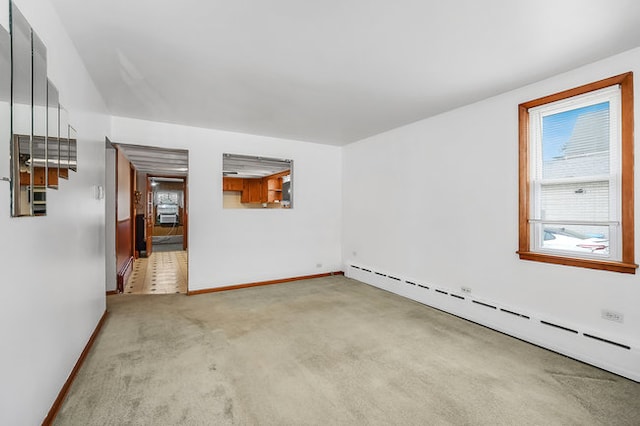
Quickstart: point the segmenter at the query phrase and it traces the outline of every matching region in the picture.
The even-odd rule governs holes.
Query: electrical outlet
[[[354,257],[357,257],[357,251],[353,251],[352,254]]]
[[[321,268],[322,267],[322,263],[317,263],[316,266],[317,268]]]
[[[471,288],[467,287],[463,287],[465,286],[461,287],[461,291],[464,293],[471,293]]]
[[[608,320],[617,322],[622,323],[624,322],[624,315],[621,313],[609,310],[603,309],[601,313],[602,318]]]

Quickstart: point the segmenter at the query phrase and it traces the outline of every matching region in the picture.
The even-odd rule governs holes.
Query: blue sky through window
[[[609,102],[603,102],[601,103],[587,106],[543,117],[542,151],[543,157],[543,161],[546,162],[563,155],[563,148],[572,135],[578,117],[587,113],[609,109]]]

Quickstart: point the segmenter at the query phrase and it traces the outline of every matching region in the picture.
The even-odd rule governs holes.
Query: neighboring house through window
[[[520,241],[518,253],[522,259],[630,273],[635,273],[633,197],[633,93],[632,72],[524,103],[519,106],[520,122]]]

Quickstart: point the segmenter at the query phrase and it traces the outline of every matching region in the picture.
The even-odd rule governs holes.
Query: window
[[[524,103],[519,105],[520,193],[519,232],[520,240],[518,253],[521,259],[629,273],[635,273],[636,268],[634,252],[633,125],[633,86],[632,73],[628,73]]]
[[[225,153],[222,159],[222,177],[223,209],[245,209],[250,208],[273,209],[289,209],[293,208],[292,199],[292,184],[293,160]]]

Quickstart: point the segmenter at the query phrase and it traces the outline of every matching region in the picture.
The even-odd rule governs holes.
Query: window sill
[[[622,273],[635,274],[638,267],[637,264],[612,261],[605,261],[588,259],[564,257],[538,253],[518,251],[519,256],[521,260],[526,260],[563,265],[580,267],[599,270],[605,270]]]

